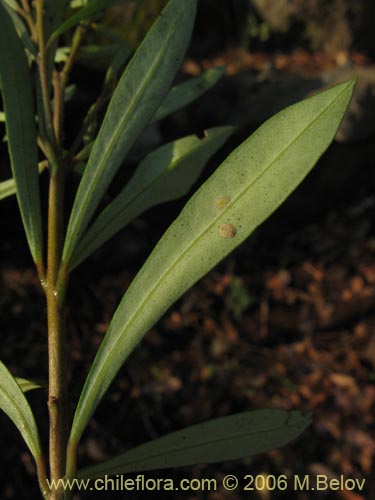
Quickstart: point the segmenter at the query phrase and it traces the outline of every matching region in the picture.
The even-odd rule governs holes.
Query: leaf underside
[[[16,186],[18,203],[30,250],[35,262],[42,262],[42,231],[39,189],[38,154],[36,137],[37,137],[34,113],[34,106],[31,77],[23,46],[3,5],[0,2],[0,84],[6,120],[6,129],[8,148],[11,161],[11,167]]]
[[[37,460],[42,454],[38,431],[32,411],[19,385],[14,377],[10,373],[0,360],[0,407],[9,417],[17,427],[35,459]]]
[[[191,36],[196,10],[196,0],[170,0],[127,66],[118,84],[111,100],[92,150],[76,195],[68,226],[63,253],[63,263],[68,266],[76,245],[86,229],[95,210],[126,155],[163,100],[169,89],[180,65]]]
[[[130,286],[117,309],[90,370],[77,407],[71,433],[71,441],[78,441],[88,421],[120,367],[144,335],[161,316],[184,292],[243,241],[280,205],[305,177],[334,138],[350,100],[355,82],[349,81],[333,87],[283,110],[268,120],[230,155],[218,169],[191,198],[179,216],[163,236]]]
[[[71,263],[71,270],[100,246],[142,213],[146,210],[158,204],[180,198],[187,194],[198,177],[209,158],[221,147],[233,131],[233,127],[217,127],[206,131],[202,140],[195,136],[189,136],[164,145],[150,154],[140,163],[133,176],[122,191],[103,211],[97,218],[78,245]]]
[[[143,444],[107,461],[78,471],[78,478],[97,478],[105,475],[126,474],[136,472],[178,467],[200,464],[216,463],[228,460],[236,460],[263,453],[283,446],[296,438],[310,425],[312,420],[310,415],[303,415],[298,411],[288,411],[276,409],[268,409],[246,412],[219,418],[183,429]]]

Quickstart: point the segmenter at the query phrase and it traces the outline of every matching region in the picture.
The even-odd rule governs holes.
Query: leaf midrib
[[[347,89],[347,85],[338,95],[334,97],[330,104],[311,121],[307,127],[306,127],[278,154],[276,156],[262,172],[258,174],[248,186],[234,198],[234,201],[229,206],[216,216],[203,232],[188,245],[183,252],[178,255],[168,268],[157,281],[151,289],[140,302],[136,312],[130,318],[126,326],[126,330],[130,330],[132,325],[137,319],[143,310],[144,306],[159,287],[160,283],[172,272],[176,266],[199,240],[205,236],[205,235],[230,208],[230,207],[247,193],[259,179],[260,177],[264,175],[285,152],[292,145],[310,128],[314,125],[319,118],[329,111],[334,104]],[[124,330],[123,328],[120,333],[116,335],[114,342],[111,348],[110,354],[115,351],[116,353],[119,345],[123,339],[121,334]],[[108,364],[112,364],[112,356],[108,355],[104,360],[103,364],[99,368],[99,375],[96,375],[96,381],[102,372],[107,368]],[[87,397],[88,399],[90,394],[89,392],[91,384],[87,388]],[[107,340],[104,336],[103,343]]]
[[[135,200],[141,196],[155,184],[162,179],[162,177],[175,170],[179,164],[186,160],[187,155],[171,162],[168,166],[143,188],[131,195],[126,205],[122,209],[118,209],[115,214],[111,219],[109,223],[105,223],[105,220],[103,216],[104,211],[100,214],[92,226],[88,230],[86,234],[82,239],[80,244],[77,245],[77,253],[79,258],[80,245],[81,246],[85,245],[82,253],[90,249],[90,245],[101,231],[101,226],[106,226],[113,225],[114,221],[121,217],[127,209]],[[188,153],[191,155],[197,152],[202,144],[198,144]],[[97,223],[101,217],[99,228],[94,231],[96,221]],[[104,210],[109,210],[111,205],[110,205]],[[105,239],[106,242],[111,236]],[[74,253],[73,255],[72,261],[74,261]],[[145,210],[154,205],[149,206]],[[122,196],[120,192],[119,197]],[[88,236],[92,236],[89,239]],[[86,239],[89,241],[86,243]],[[115,199],[113,203],[117,200]]]
[[[102,171],[107,163],[123,130],[123,125],[127,120],[137,106],[140,98],[144,92],[144,88],[148,86],[154,74],[158,68],[160,60],[162,60],[165,54],[165,47],[169,45],[169,42],[173,35],[177,31],[176,27],[179,23],[176,22],[166,38],[164,38],[164,41],[157,57],[155,58],[150,70],[147,75],[147,78],[142,79],[142,84],[138,87],[138,91],[136,93],[136,97],[132,99],[127,111],[122,118],[115,134],[110,136],[113,137],[109,142],[103,154],[95,175],[92,178],[87,187],[86,192],[81,203],[86,209],[80,211],[81,215],[77,217],[74,225],[72,224],[70,235],[75,233],[75,227],[80,226],[87,212],[87,208],[90,204],[90,198],[92,198],[92,192],[97,186],[100,183]],[[180,19],[183,14],[180,14],[176,21]],[[67,262],[72,259],[70,255]],[[76,234],[80,234],[78,230]],[[139,51],[142,47],[140,45]]]
[[[37,451],[38,447],[36,442],[33,436],[33,430],[29,424],[28,420],[25,418],[22,410],[18,404],[15,398],[12,398],[11,393],[10,395],[2,384],[0,387],[0,393],[2,393],[9,407],[14,409],[21,423],[21,427],[26,430],[28,430],[29,440],[31,436],[30,444],[32,445],[33,451],[34,456],[37,456]]]
[[[181,447],[182,443],[163,451],[154,452],[153,454],[146,453],[139,457],[129,461],[123,465],[126,467],[128,465],[136,464],[145,460],[154,459],[164,455],[172,456],[182,450],[185,451],[191,450],[209,445],[214,445],[218,443],[223,443],[237,439],[242,438],[246,439],[254,434],[258,436],[263,435],[270,432],[274,432],[283,429],[291,415],[287,414],[283,423],[276,424],[270,428],[262,430],[254,430],[234,433],[224,438],[208,439],[199,443]],[[117,466],[114,462],[116,458],[109,460],[108,466],[103,471],[102,469],[101,474],[108,470],[114,469],[112,468]],[[133,452],[130,450],[123,455]],[[122,465],[118,463],[117,467],[121,467]],[[144,443],[145,447],[148,443]],[[119,456],[116,460],[120,460]],[[98,467],[100,467],[99,463]]]

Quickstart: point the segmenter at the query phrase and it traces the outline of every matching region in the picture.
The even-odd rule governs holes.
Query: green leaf
[[[126,474],[136,472],[203,464],[214,463],[245,458],[254,455],[264,453],[282,446],[297,438],[311,423],[311,415],[303,415],[297,411],[288,411],[276,409],[267,409],[240,413],[215,419],[177,431],[139,446],[100,464],[87,467],[78,472],[78,478],[97,478],[105,475]]]
[[[69,5],[71,9],[81,8],[87,4],[89,0],[71,0],[70,5]]]
[[[7,180],[0,182],[0,200],[16,194],[17,189],[16,184],[14,178],[12,178]],[[44,170],[45,166],[42,161],[39,165],[39,173],[40,173]]]
[[[105,45],[101,46],[95,45],[87,45],[81,48],[79,51],[78,57],[80,61],[93,61],[106,59],[111,58],[115,55],[118,49],[117,45],[111,44],[109,45]]]
[[[125,42],[117,45],[117,49],[112,60],[107,69],[104,82],[106,86],[111,82],[119,71],[125,64],[131,56],[131,49]]]
[[[196,7],[196,0],[170,0],[129,63],[114,93],[90,155],[88,163],[78,189],[69,222],[63,254],[63,263],[68,264],[77,243],[87,226],[102,197],[129,150],[164,98],[180,65],[191,36]]]
[[[64,62],[68,59],[70,52],[71,48],[67,46],[64,46],[57,48],[55,55],[55,63],[59,63]]]
[[[92,150],[93,144],[93,142],[90,142],[84,146],[75,156],[75,160],[79,162],[83,162],[88,159],[89,156]],[[81,168],[80,167],[79,172],[82,176],[83,174],[84,168],[87,166],[84,162],[84,166],[81,172]]]
[[[15,379],[23,393],[25,393],[31,390],[33,390],[43,388],[43,386],[36,382],[28,379],[26,379],[19,377],[15,377]]]
[[[0,2],[0,84],[6,120],[6,131],[13,175],[17,188],[17,198],[29,246],[35,262],[40,263],[42,259],[42,239],[38,171],[38,154],[36,137],[37,137],[34,113],[34,107],[31,78],[26,57],[23,46],[3,5]]]
[[[17,33],[23,42],[24,45],[30,53],[34,58],[37,56],[37,50],[35,46],[30,37],[28,30],[25,25],[23,21],[17,13],[19,7],[17,3],[11,0],[2,0],[4,6],[7,12],[13,23],[15,29]]]
[[[241,243],[281,204],[305,177],[333,139],[340,124],[351,97],[355,81],[349,81],[329,89],[283,110],[268,120],[234,151],[191,198],[179,216],[165,233],[130,286],[118,307],[91,367],[76,410],[71,435],[71,443],[77,443],[88,421],[120,367],[144,335],[162,315],[184,292]]]
[[[32,411],[20,387],[17,382],[0,360],[0,407],[9,417],[17,427],[35,459],[37,460],[42,454],[38,431]]]
[[[153,117],[151,121],[154,122],[162,119],[168,115],[191,103],[216,84],[220,78],[225,74],[225,66],[215,67],[202,73],[199,77],[193,78],[181,84],[172,87],[170,91]]]
[[[19,7],[17,0],[1,0],[1,2],[5,5],[7,5],[16,12]]]
[[[4,199],[15,194],[16,194],[16,185],[14,180],[13,178],[5,181],[0,182],[0,200]]]
[[[158,204],[177,199],[187,194],[201,173],[208,160],[224,143],[233,132],[233,127],[217,127],[207,131],[202,139],[192,135],[164,145],[146,157],[139,165],[135,173],[122,191],[116,198],[98,217],[78,245],[71,263],[71,269],[75,267],[100,246],[129,223],[146,210]]]
[[[77,12],[71,16],[56,29],[52,33],[48,42],[48,46],[50,44],[65,32],[80,22],[92,16],[114,3],[119,0],[92,0],[89,2]]]

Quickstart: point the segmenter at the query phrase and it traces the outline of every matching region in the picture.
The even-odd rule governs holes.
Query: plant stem
[[[57,481],[65,475],[65,459],[67,436],[67,426],[68,420],[67,367],[66,344],[64,328],[64,303],[59,296],[57,289],[57,279],[60,263],[61,241],[63,221],[63,198],[64,174],[61,167],[51,171],[49,198],[48,229],[48,247],[46,288],[48,331],[49,377],[49,391],[48,404],[50,420],[50,477],[52,481]],[[64,492],[59,490],[50,492],[50,500],[59,500],[63,498]]]
[[[37,34],[35,25],[30,10],[22,9],[23,8],[18,8],[16,12],[24,19],[29,29],[32,41],[35,43],[37,39]]]
[[[53,149],[57,152],[57,143],[54,131],[52,113],[50,103],[50,93],[49,74],[47,60],[47,55],[45,43],[44,26],[43,20],[44,0],[37,0],[35,5],[36,9],[36,23],[38,42],[39,52],[38,63],[43,105],[44,117],[47,139]]]
[[[54,129],[58,144],[61,146],[62,138],[62,132],[64,116],[63,112],[64,110],[64,103],[65,91],[70,73],[79,49],[86,27],[79,25],[74,33],[69,55],[63,68],[60,74],[55,70],[53,79],[55,92],[54,107]]]
[[[45,42],[44,23],[44,0],[35,0],[37,41],[39,50],[38,65],[44,116],[44,126],[46,133],[43,143],[43,147],[49,162],[50,174],[48,213],[47,271],[44,285],[47,304],[48,343],[49,387],[48,402],[50,431],[49,440],[50,479],[56,486],[65,473],[66,451],[68,431],[68,412],[67,363],[66,342],[64,324],[64,302],[66,281],[58,286],[58,279],[61,260],[63,229],[63,209],[65,174],[62,158],[61,141],[61,134],[62,113],[60,99],[67,81],[63,81],[62,89],[57,85],[58,92],[54,96],[58,114],[54,117],[51,107],[51,84],[52,68],[49,68],[48,53]],[[63,488],[56,489],[52,487],[48,495],[48,500],[62,500],[66,497]],[[46,472],[40,465],[38,469],[39,481]],[[45,490],[43,482],[40,487]]]

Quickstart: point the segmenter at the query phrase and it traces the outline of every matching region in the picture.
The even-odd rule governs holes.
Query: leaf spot
[[[229,204],[230,200],[231,199],[227,196],[218,196],[214,201],[214,208],[218,210],[222,210],[223,209]]]
[[[237,230],[232,224],[226,223],[219,226],[219,233],[221,237],[226,238],[232,238],[236,236]]]

